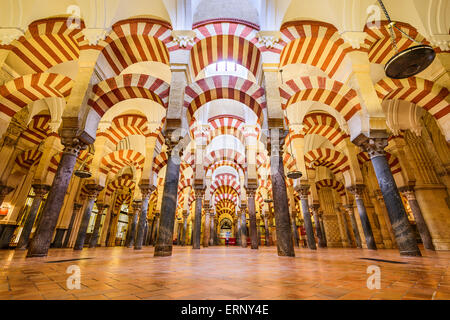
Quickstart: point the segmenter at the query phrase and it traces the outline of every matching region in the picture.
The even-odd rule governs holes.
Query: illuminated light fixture
[[[435,59],[436,55],[435,51],[431,46],[418,42],[396,26],[396,23],[392,21],[382,1],[383,0],[378,0],[379,3],[383,10],[386,17],[389,22],[389,26],[392,45],[397,53],[386,63],[385,68],[386,75],[390,78],[397,79],[402,79],[411,77],[416,75],[429,67]],[[394,32],[394,27],[403,34],[410,40],[418,44],[418,45],[399,52]]]

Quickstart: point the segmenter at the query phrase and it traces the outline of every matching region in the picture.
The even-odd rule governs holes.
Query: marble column
[[[255,197],[256,191],[256,187],[247,187],[246,191],[247,191],[248,204],[249,220],[249,233],[251,244],[251,249],[258,249],[258,235],[256,219]]]
[[[163,196],[162,194],[161,215],[159,225],[159,229],[154,252],[154,256],[172,256],[173,238],[173,233],[175,220],[175,216],[177,204],[177,195],[180,172],[180,161],[178,148],[175,148],[177,142],[170,139],[171,133],[167,131],[165,141],[167,148],[167,153],[168,157],[165,178]]]
[[[262,219],[258,218],[256,219],[257,233],[258,246],[261,246],[261,220]]]
[[[351,205],[345,205],[344,208],[345,208],[348,215],[349,216],[353,231],[357,248],[362,248],[361,238],[360,236],[358,227],[355,216],[354,217],[353,206]]]
[[[181,245],[184,246],[188,245],[187,244],[187,227],[188,223],[189,211],[187,210],[183,212],[183,226],[182,237],[182,241]]]
[[[273,199],[275,219],[276,229],[276,239],[278,256],[286,256],[295,257],[294,246],[292,240],[292,231],[290,221],[287,192],[285,179],[286,179],[284,168],[283,155],[284,140],[288,132],[287,130],[281,129],[271,129],[270,144],[268,147],[270,158],[271,175]]]
[[[55,235],[53,243],[51,247],[56,248],[62,248],[63,244],[62,242],[64,237],[65,232],[66,234],[67,229],[57,228],[55,232]]]
[[[363,194],[365,186],[363,185],[357,185],[348,188],[349,192],[353,194],[355,198],[355,200],[360,217],[361,223],[366,241],[367,248],[371,250],[377,250],[371,226],[363,199]]]
[[[356,139],[355,143],[360,145],[362,150],[368,153],[372,163],[384,200],[395,235],[397,245],[401,255],[412,256],[421,256],[412,228],[410,224],[395,181],[386,158],[386,153],[385,148],[388,144],[388,138],[368,138],[364,136]]]
[[[0,184],[0,208],[5,198],[8,194],[14,190],[14,189],[15,188]]]
[[[341,213],[342,215],[343,221],[346,235],[348,243],[350,247],[356,247],[351,236],[351,232],[348,225],[348,217],[345,211]]]
[[[95,200],[100,192],[104,188],[94,184],[87,184],[85,186],[89,193],[87,198],[87,202],[80,224],[76,241],[73,250],[82,250],[83,248],[90,219],[92,210]]]
[[[299,193],[300,197],[303,216],[305,229],[306,230],[307,242],[309,249],[314,250],[316,250],[316,245],[313,228],[312,224],[311,215],[309,211],[308,197],[310,186],[308,185],[299,185],[297,188],[297,192]]]
[[[137,228],[136,240],[134,246],[134,250],[141,250],[143,245],[145,233],[145,228],[147,219],[149,199],[151,194],[156,188],[145,180],[143,184],[142,182],[139,186],[142,196],[142,205],[140,211],[139,220]]]
[[[207,247],[209,246],[209,242],[210,220],[210,208],[209,201],[207,201],[205,200],[203,205],[204,211],[204,218],[205,216],[204,222],[204,226],[203,231],[204,229],[203,236],[203,247]]]
[[[395,235],[394,231],[390,222],[389,214],[388,213],[385,205],[383,196],[381,192],[381,190],[376,190],[375,193],[376,199],[379,203],[385,222],[392,243],[392,247],[396,249],[397,247]]]
[[[202,205],[203,197],[205,193],[205,189],[204,186],[197,186],[199,187],[194,187],[195,193],[195,213],[192,240],[192,245],[193,249],[200,249],[201,231],[202,209]]]
[[[32,185],[35,195],[27,217],[18,242],[16,249],[20,250],[24,250],[28,247],[30,235],[40,206],[43,198],[47,193],[50,189],[50,186],[41,184],[34,184]]]
[[[126,246],[128,248],[132,248],[134,245],[136,238],[136,230],[139,216],[141,211],[142,205],[142,200],[134,200],[132,205],[133,209],[133,211],[129,232],[129,237],[128,242]]]
[[[241,246],[242,248],[246,248],[247,246],[247,234],[246,215],[246,211],[247,205],[245,204],[241,204],[240,208],[241,210],[241,215],[240,213],[241,221],[240,236],[241,242]]]
[[[241,246],[241,215],[236,212],[237,215],[236,220],[237,228],[235,232],[236,236],[236,244],[237,246]]]
[[[208,214],[210,214],[210,234],[209,245],[212,246],[215,244],[214,242],[215,234],[215,216],[214,211],[212,211]]]
[[[155,212],[154,215],[154,221],[153,225],[154,225],[153,229],[152,240],[152,245],[155,246],[156,246],[156,241],[159,229],[160,215],[160,213],[159,212]]]
[[[70,239],[73,229],[73,227],[75,219],[83,205],[78,203],[74,203],[73,205],[73,209],[71,218],[69,224],[64,241],[63,246],[64,248],[68,248]]]
[[[327,246],[326,231],[324,227],[323,216],[323,211],[319,211],[318,215],[320,222],[321,229],[322,233],[322,240],[326,248]]]
[[[406,186],[398,189],[407,199],[414,217],[421,239],[425,249],[435,251],[434,245],[432,241],[431,235],[423,217],[421,209],[417,201],[415,193],[413,186]]]
[[[324,248],[326,247],[326,243],[324,243],[324,237],[323,235],[321,223],[319,217],[319,213],[318,213],[320,205],[316,203],[312,205],[311,204],[310,208],[313,214],[314,219],[315,223],[317,236],[318,240],[318,244],[319,248]]]
[[[103,215],[104,210],[108,208],[109,206],[102,203],[97,203],[97,210],[98,210],[96,218],[92,235],[89,242],[89,248],[93,248],[97,247],[101,222]]]
[[[299,247],[299,238],[296,224],[295,219],[295,211],[291,210],[290,211],[291,226],[292,230],[293,242],[296,247]]]
[[[152,238],[155,221],[155,218],[153,217],[154,218],[150,218],[148,222],[149,226],[146,242],[146,244],[147,246],[152,245]]]
[[[270,233],[268,225],[268,214],[267,212],[263,214],[264,223],[265,237],[265,246],[270,246]]]
[[[73,137],[65,137],[63,133],[61,137],[61,143],[65,146],[53,180],[52,186],[47,197],[45,205],[43,209],[41,221],[38,226],[34,236],[29,246],[27,257],[40,257],[47,256],[53,235],[59,216],[70,181],[72,177],[73,170],[79,154],[82,149],[86,148],[86,144],[82,142],[77,138]],[[61,132],[65,133],[64,128]]]

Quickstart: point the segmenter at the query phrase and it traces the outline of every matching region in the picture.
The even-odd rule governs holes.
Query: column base
[[[158,248],[155,248],[154,254],[155,258],[156,256],[163,257],[171,256],[172,254],[172,246],[158,246]]]

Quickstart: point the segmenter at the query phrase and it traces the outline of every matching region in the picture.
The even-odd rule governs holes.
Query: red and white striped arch
[[[79,57],[79,50],[78,41],[82,39],[83,35],[80,29],[67,29],[67,18],[59,17],[55,18],[49,18],[35,21],[30,24],[25,34],[17,40],[13,41],[10,45],[0,46],[0,48],[11,50],[5,62],[12,65],[19,74],[24,74],[41,73],[59,64],[69,61],[77,60]],[[18,61],[22,62],[19,64],[14,62]],[[84,22],[81,26],[84,27]]]
[[[115,206],[115,211],[120,210],[121,206],[124,204],[131,205],[132,198],[130,194],[119,194],[116,199]]]
[[[154,158],[152,168],[154,174],[158,175],[161,169],[166,165],[168,161],[168,157],[166,152],[161,152],[159,155]]]
[[[283,110],[290,106],[289,105],[302,101],[313,101],[320,102],[331,107],[341,114],[346,121],[350,120],[361,108],[358,96],[356,91],[341,82],[324,77],[301,77],[297,79],[293,79],[288,81],[279,88]]]
[[[285,168],[289,171],[293,170],[296,166],[296,162],[295,158],[293,158],[289,152],[284,152],[283,157],[283,161]]]
[[[283,25],[281,29],[282,37],[278,45],[284,47],[280,59],[280,68],[290,64],[308,64],[319,68],[327,74],[331,78],[335,75],[345,56],[348,52],[353,51],[352,47],[346,43],[340,36],[338,31],[333,25],[321,22],[311,21],[297,21],[295,22],[289,22]]]
[[[216,203],[222,200],[228,200],[232,202],[237,203],[238,197],[236,193],[235,192],[231,193],[217,193],[217,191],[214,197],[214,203]]]
[[[190,66],[195,77],[206,67],[211,64],[222,61],[232,61],[245,67],[256,77],[261,71],[262,58],[261,57],[261,48],[256,37],[256,30],[240,25],[236,24],[218,23],[220,24],[206,25],[195,30],[197,34],[196,43],[190,51]]]
[[[16,157],[15,161],[18,166],[28,171],[31,167],[39,162],[42,156],[42,152],[36,149],[31,149],[22,152]]]
[[[224,186],[228,186],[232,188],[236,191],[239,196],[240,194],[240,182],[232,175],[229,174],[224,177],[218,178],[214,180],[210,187],[210,194],[213,195],[220,187]]]
[[[135,183],[132,178],[134,178],[130,175],[126,174],[127,175],[123,175],[112,181],[107,185],[106,191],[106,195],[108,196],[112,194],[117,190],[127,190],[125,191],[131,190],[133,193],[136,184]]]
[[[377,64],[385,64],[393,57],[396,52],[392,46],[391,35],[388,21],[380,21],[380,28],[368,28],[366,25],[365,31],[368,35],[363,45],[369,56],[369,62]],[[417,30],[409,24],[400,22],[396,22],[396,26],[411,37],[413,39],[420,43],[429,44],[423,36],[419,34]],[[394,27],[394,32],[399,52],[407,49],[418,44],[408,38],[395,28]],[[436,52],[440,52],[440,48],[436,48]]]
[[[236,208],[236,204],[234,201],[227,199],[222,199],[217,201],[216,201],[215,205],[217,214],[219,215],[226,212],[232,215],[236,214],[235,213]]]
[[[188,187],[192,187],[194,182],[193,179],[182,179],[181,176],[179,181],[178,188],[178,193],[183,192],[184,189]]]
[[[119,75],[124,69],[136,63],[147,61],[159,62],[168,65],[170,61],[169,52],[167,47],[172,40],[171,33],[171,26],[164,22],[153,19],[141,18],[137,18],[120,21],[113,25],[111,32],[104,41],[100,41],[96,48],[101,51],[98,61],[97,67],[101,68],[108,78]],[[80,46],[82,48],[91,48],[87,41],[83,41]]]
[[[336,190],[337,193],[341,196],[345,196],[345,187],[343,184],[336,180],[332,179],[324,179],[316,182],[316,187],[318,191],[322,188],[326,188],[328,187]]]
[[[346,155],[338,151],[326,148],[319,148],[310,151],[306,153],[304,157],[306,166],[311,167],[325,166],[331,170],[335,175],[339,172],[344,172],[350,169],[348,159]]]
[[[236,164],[242,166],[240,167],[244,167],[246,163],[246,156],[237,151],[232,149],[228,149],[224,148],[224,149],[215,150],[206,155],[204,161],[204,165],[205,169],[209,168],[211,165],[223,160],[228,161],[234,162]]]
[[[32,119],[27,128],[21,135],[20,137],[30,142],[35,145],[38,145],[49,136],[54,136],[58,137],[58,134],[56,132],[52,132],[49,126],[50,119],[52,118],[48,115],[35,115]]]
[[[386,158],[390,167],[391,171],[393,175],[401,172],[402,171],[400,163],[397,157],[390,153],[386,152]],[[357,155],[358,161],[361,165],[362,164],[370,161],[370,158],[367,152],[361,152]]]
[[[206,171],[206,175],[209,175],[209,173],[214,174],[215,170],[219,168],[224,166],[228,166],[235,169],[238,172],[239,176],[243,176],[245,171],[243,166],[233,161],[227,160],[219,160],[210,165]]]
[[[117,174],[119,170],[125,167],[130,166],[134,167],[138,170],[142,169],[145,159],[144,155],[139,152],[132,150],[120,150],[111,153],[102,158],[99,170],[101,173],[106,175],[110,172]]]
[[[66,98],[70,94],[73,82],[70,78],[59,74],[49,73],[37,73],[35,74],[30,74],[10,81],[0,87],[0,118],[8,121],[19,111],[24,107],[33,102],[47,98],[56,97]]]
[[[299,134],[293,135],[289,135],[288,139],[285,144],[291,143],[291,141],[297,138],[303,138],[308,135],[315,134],[321,136],[325,138],[329,141],[336,147],[340,145],[345,139],[349,137],[341,128],[339,124],[334,117],[328,114],[324,113],[314,112],[306,115],[303,121],[303,127]]]
[[[187,115],[188,123],[191,124],[196,111],[205,104],[211,101],[219,99],[231,99],[242,103],[255,113],[258,119],[258,122],[261,126],[263,118],[263,111],[266,107],[265,93],[263,88],[249,80],[233,76],[214,76],[198,80],[198,81],[186,87],[185,96],[184,107],[187,108]]]
[[[415,104],[423,108],[431,114],[443,128],[447,128],[450,121],[450,92],[448,88],[442,87],[428,80],[411,76],[410,78],[401,80],[386,78],[378,82],[375,87],[379,98],[382,100],[395,99],[407,101]]]
[[[113,120],[110,127],[106,131],[97,133],[97,137],[103,136],[107,138],[112,143],[116,145],[122,140],[126,137],[133,135],[141,135],[147,137],[151,136],[152,132],[149,130],[147,118],[145,116],[137,115],[123,115],[115,118]]]
[[[169,93],[169,85],[164,81],[145,74],[125,74],[105,80],[95,85],[92,90],[92,95],[87,104],[92,107],[100,116],[103,116],[108,109],[112,108],[115,104],[128,99],[142,98],[154,101],[166,108],[167,108]]]

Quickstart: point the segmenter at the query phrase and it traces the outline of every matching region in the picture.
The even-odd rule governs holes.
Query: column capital
[[[174,42],[178,44],[179,47],[184,48],[194,46],[195,42],[196,35],[195,31],[191,30],[173,30],[172,33],[172,37]]]
[[[109,206],[108,204],[100,203],[95,204],[97,205],[98,213],[99,215],[103,215],[103,212],[105,208],[106,210]]]
[[[174,128],[170,128],[165,130],[164,135],[165,144],[167,147],[167,153],[168,157],[170,157],[174,148],[176,147],[179,142],[181,138],[182,137],[176,137],[178,138],[174,139],[173,134],[175,130]]]
[[[36,197],[42,198],[44,195],[48,193],[51,187],[51,186],[43,184],[33,184],[32,187]]]
[[[189,213],[190,214],[188,210],[185,211],[184,210],[182,214],[185,219],[189,217]]]
[[[159,212],[155,212],[152,214],[156,217],[159,217],[160,215],[160,213]]]
[[[241,203],[240,207],[241,211],[245,211],[246,207],[247,209],[247,204],[245,203]]]
[[[373,159],[373,158],[386,155],[385,149],[388,145],[388,137],[368,137],[362,134],[352,141],[352,142],[361,148],[361,150],[368,153],[370,158]]]
[[[148,180],[146,181],[142,181],[140,185],[139,183],[139,187],[143,198],[149,198],[152,193],[156,188],[155,186],[147,182],[149,182]]]
[[[103,187],[99,185],[95,184],[87,184],[86,183],[85,188],[88,192],[88,196],[86,197],[91,200],[96,199],[99,194],[103,189]]]
[[[142,206],[142,200],[133,200],[132,206],[133,208],[133,212],[134,210],[133,214],[134,214],[140,211]]]
[[[361,184],[356,185],[352,186],[351,186],[347,188],[348,191],[352,194],[353,194],[356,200],[363,199],[363,192],[365,188],[365,185]]]
[[[412,201],[416,200],[415,191],[413,186],[405,186],[398,188],[399,192],[403,194],[407,199],[408,201]]]
[[[255,194],[256,194],[257,187],[253,186],[249,186],[247,187],[246,188],[247,197],[249,198],[255,198]]]
[[[203,198],[205,194],[206,188],[204,185],[194,185],[194,189],[195,197],[196,199],[201,198]]]
[[[78,203],[74,203],[73,206],[73,210],[76,211],[80,210],[81,209],[83,205]]]
[[[5,185],[0,185],[0,196],[5,196],[7,195],[15,189],[14,187],[10,187]]]
[[[298,193],[299,193],[301,201],[302,200],[307,200],[308,198],[309,191],[310,189],[310,185],[304,184],[300,184],[302,185],[297,185],[295,188]]]
[[[320,208],[320,204],[314,203],[311,205],[309,205],[309,207],[313,212],[313,213],[315,212]]]

